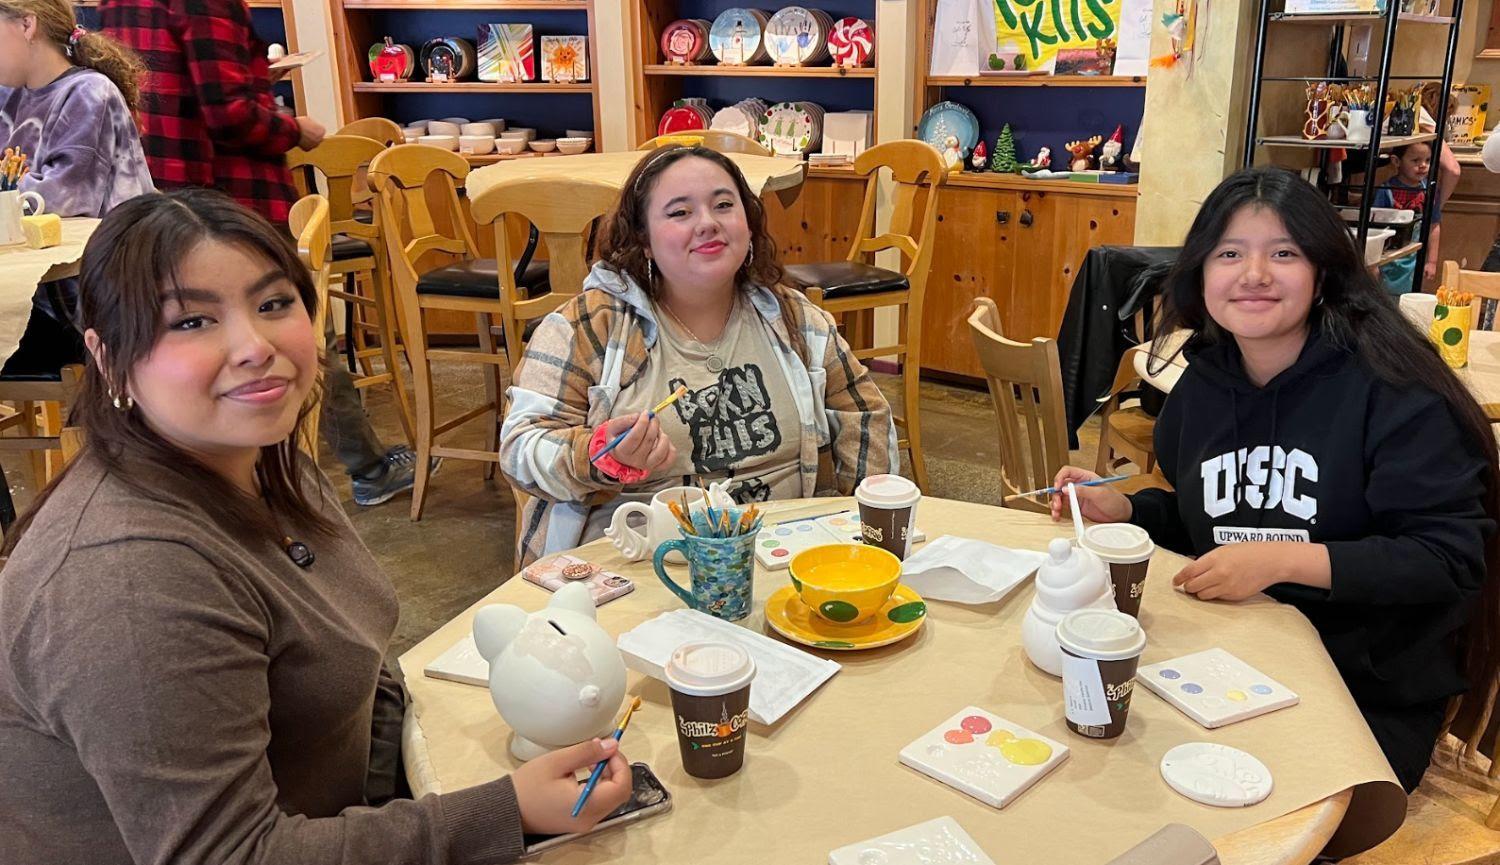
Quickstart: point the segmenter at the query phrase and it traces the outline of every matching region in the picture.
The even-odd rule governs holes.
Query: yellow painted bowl
[[[824,619],[835,624],[845,625],[863,621],[875,615],[889,600],[900,580],[901,562],[895,555],[881,548],[864,544],[834,544],[809,548],[792,558],[789,566],[792,584],[803,602]]]

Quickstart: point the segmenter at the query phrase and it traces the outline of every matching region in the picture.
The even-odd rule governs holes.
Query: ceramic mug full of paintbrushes
[[[11,191],[0,192],[0,246],[22,243],[25,239],[21,221],[22,215],[39,215],[44,212],[44,199],[34,191]]]
[[[696,507],[686,515],[692,526],[679,522],[680,538],[666,541],[657,547],[653,560],[654,570],[663,583],[689,607],[719,618],[733,621],[746,617],[752,609],[755,538],[760,525],[753,509]],[[672,551],[679,551],[687,558],[690,579],[689,588],[684,588],[667,575],[664,564],[665,557]]]

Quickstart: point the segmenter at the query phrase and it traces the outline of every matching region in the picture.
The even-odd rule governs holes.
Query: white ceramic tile
[[[1300,699],[1297,694],[1223,649],[1213,649],[1142,667],[1137,672],[1136,680],[1208,729],[1215,728],[1242,721],[1297,704]]]
[[[829,865],[996,865],[952,817],[944,816],[881,836],[833,850],[828,857]]]
[[[970,705],[901,750],[899,761],[912,768],[996,808],[1002,808],[1067,759],[1069,749],[1062,744],[976,707]]]

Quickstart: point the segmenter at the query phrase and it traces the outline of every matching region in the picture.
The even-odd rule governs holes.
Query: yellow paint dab
[[[1039,765],[1045,763],[1053,754],[1052,748],[1046,743],[1036,739],[1013,739],[998,746],[1002,755],[1011,762],[1020,765]]]
[[[1015,735],[1010,731],[1002,729],[997,729],[989,735],[985,743],[991,747],[1000,748],[1006,743],[1016,739]]]
[[[1243,691],[1235,689],[1236,690],[1229,690],[1226,694],[1227,698],[1234,701],[1245,701],[1249,698]]]

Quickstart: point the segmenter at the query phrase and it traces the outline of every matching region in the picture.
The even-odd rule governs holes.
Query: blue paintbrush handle
[[[573,809],[571,816],[575,818],[579,815],[589,796],[595,787],[608,761],[607,759],[598,762],[593,769],[590,776]],[[612,736],[618,742],[623,734],[623,729],[617,728]]]
[[[626,429],[625,431],[620,433],[595,455],[590,458],[590,463],[593,464],[616,448],[629,434],[630,429]],[[648,420],[655,417],[655,412],[647,412]]]

